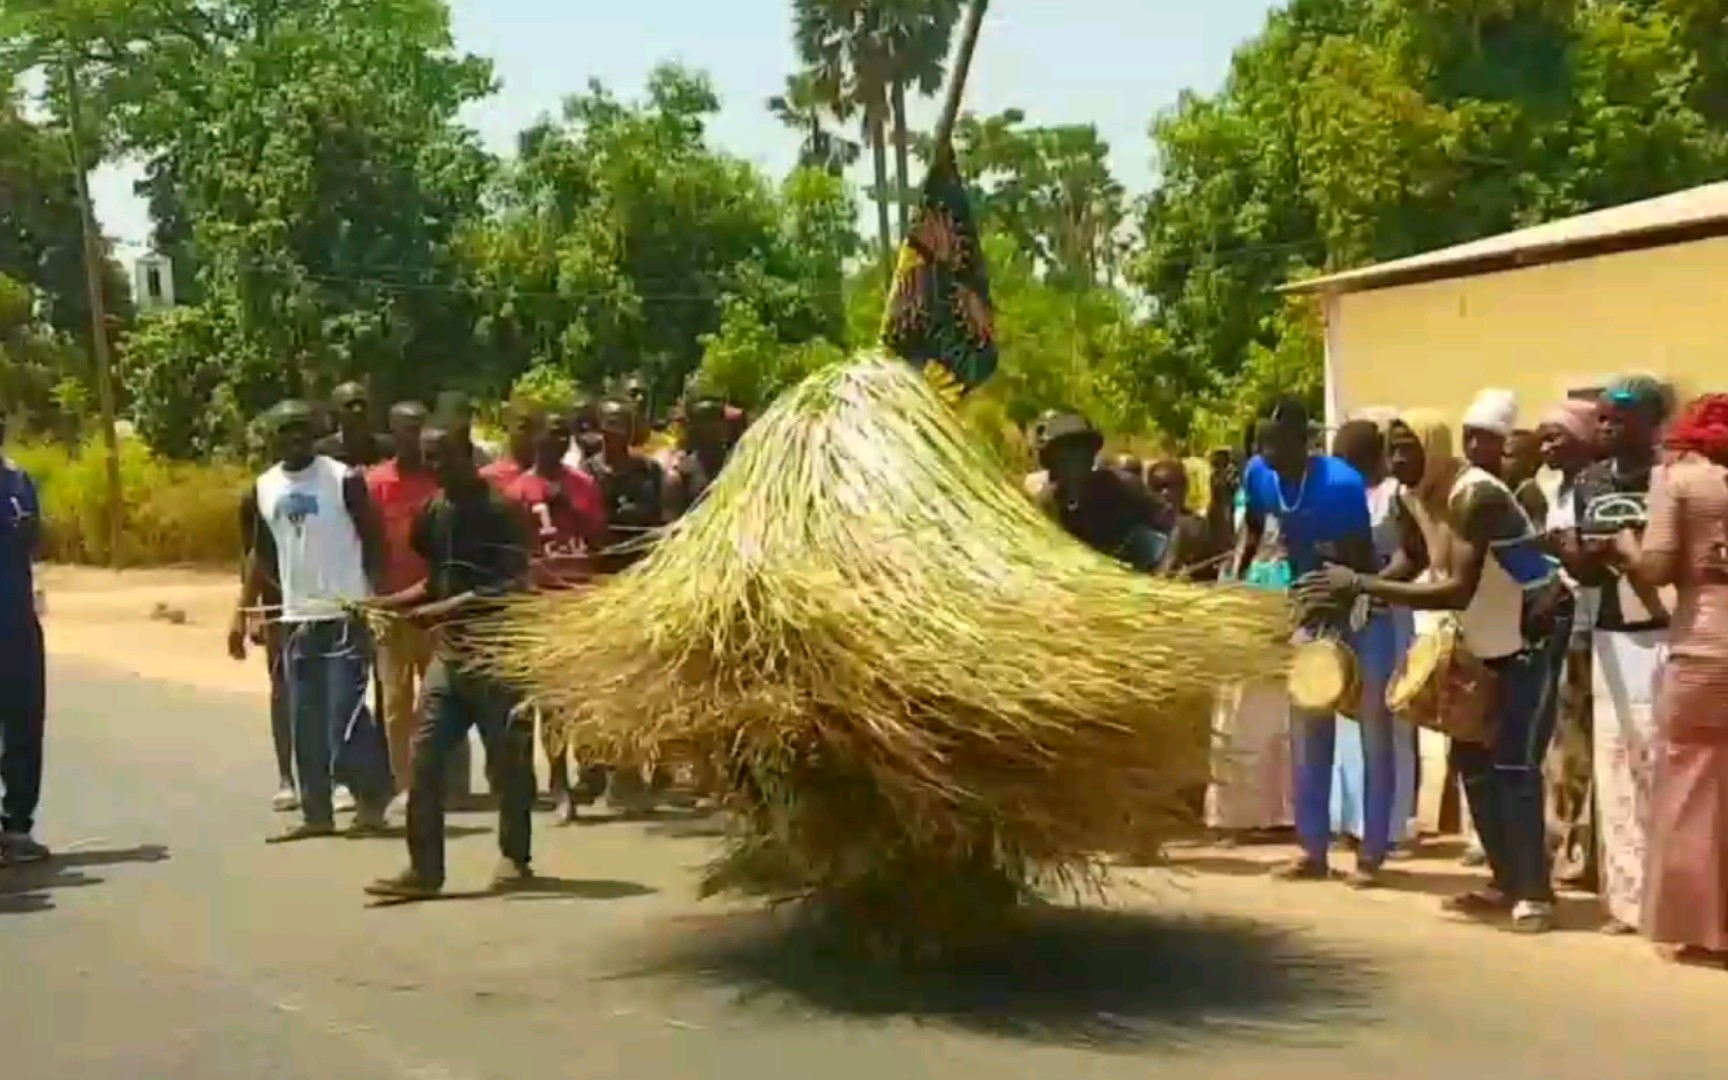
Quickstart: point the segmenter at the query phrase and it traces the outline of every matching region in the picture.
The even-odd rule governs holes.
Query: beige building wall
[[[1490,274],[1341,295],[1327,298],[1327,403],[1329,420],[1372,406],[1432,407],[1458,417],[1478,390],[1492,385],[1518,393],[1522,423],[1530,424],[1570,390],[1600,385],[1608,375],[1649,371],[1674,381],[1683,396],[1710,390],[1728,391],[1728,237]]]

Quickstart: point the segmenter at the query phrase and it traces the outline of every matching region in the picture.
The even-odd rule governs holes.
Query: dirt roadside
[[[204,689],[267,694],[268,682],[261,658],[243,664],[228,658],[224,639],[238,591],[237,575],[218,571],[170,569],[116,571],[76,566],[50,565],[38,568],[38,587],[45,595],[44,631],[50,657],[69,657],[140,676]]]

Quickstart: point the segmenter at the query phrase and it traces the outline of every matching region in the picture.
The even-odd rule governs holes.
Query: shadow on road
[[[81,849],[57,855],[45,862],[0,868],[0,914],[27,914],[54,909],[53,893],[60,890],[98,885],[107,879],[83,873],[86,869],[106,867],[130,863],[153,863],[165,861],[170,857],[169,850],[162,845],[141,845],[122,849]]]
[[[1130,1050],[1155,1045],[1181,1049],[1215,1037],[1273,1038],[1306,1043],[1326,1042],[1321,1030],[1352,1030],[1375,1019],[1368,1006],[1376,974],[1366,959],[1322,950],[1288,932],[1243,920],[1163,918],[1145,914],[1053,907],[1029,920],[1024,930],[992,955],[913,971],[868,963],[800,920],[749,912],[698,920],[691,932],[675,934],[658,957],[623,978],[693,974],[739,990],[745,1003],[772,1000],[854,1018],[940,1023],[983,1034],[1050,1043]]]

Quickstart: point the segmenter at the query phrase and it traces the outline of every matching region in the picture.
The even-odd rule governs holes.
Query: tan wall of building
[[[1365,406],[1432,407],[1458,417],[1478,390],[1492,385],[1518,393],[1523,423],[1530,424],[1570,389],[1599,385],[1607,375],[1647,371],[1674,380],[1682,395],[1728,388],[1728,237],[1480,276],[1338,296],[1328,303],[1328,413],[1347,417]]]

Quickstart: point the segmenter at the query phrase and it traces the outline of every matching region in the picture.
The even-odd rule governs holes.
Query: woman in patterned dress
[[[1668,659],[1660,680],[1647,829],[1647,853],[1642,909],[1642,931],[1679,961],[1728,966],[1728,395],[1710,395],[1689,405],[1665,440],[1675,459],[1658,469],[1650,494],[1648,527],[1641,542],[1623,533],[1619,545],[1630,570],[1649,587],[1675,587]]]

